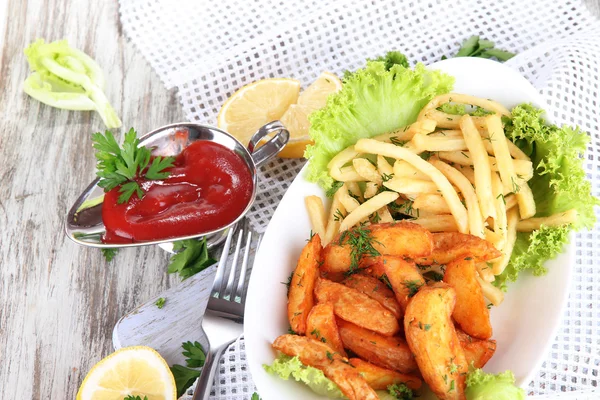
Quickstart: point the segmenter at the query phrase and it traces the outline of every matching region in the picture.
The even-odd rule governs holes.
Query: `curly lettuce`
[[[528,182],[533,192],[537,210],[536,217],[542,217],[566,211],[575,208],[578,213],[578,221],[570,226],[552,227],[544,227],[530,233],[519,233],[509,264],[504,272],[496,279],[495,284],[505,289],[507,282],[516,280],[521,272],[528,270],[535,275],[543,275],[546,271],[543,265],[544,261],[556,257],[568,241],[570,231],[585,228],[592,228],[596,221],[594,206],[600,205],[599,200],[591,194],[591,182],[587,179],[583,164],[583,158],[589,139],[587,134],[579,129],[565,126],[560,127],[547,123],[542,116],[544,111],[529,104],[523,104],[512,109],[512,121],[505,121],[507,136],[531,157],[535,172],[534,177]]]
[[[465,395],[467,400],[485,400],[489,399],[500,400],[525,400],[526,395],[524,390],[513,385],[515,381],[514,375],[511,371],[507,371],[497,374],[486,373],[480,369],[471,370],[466,379],[466,386]]]
[[[336,384],[327,378],[321,370],[303,364],[298,357],[292,357],[282,354],[270,365],[262,365],[266,372],[279,377],[285,380],[292,378],[299,382],[303,383],[310,387],[317,394],[331,398],[346,398]]]
[[[415,121],[419,112],[433,97],[450,91],[454,83],[454,78],[440,72],[426,69],[424,65],[418,63],[413,70],[401,64],[385,61],[369,61],[364,68],[346,76],[343,88],[338,92],[328,98],[326,106],[310,115],[311,128],[308,132],[315,145],[308,146],[305,155],[309,162],[307,179],[312,182],[316,182],[326,190],[332,186],[334,180],[328,175],[327,165],[334,155],[362,138],[367,138],[399,129]]]

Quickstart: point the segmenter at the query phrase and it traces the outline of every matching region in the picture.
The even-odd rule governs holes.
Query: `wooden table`
[[[119,21],[117,1],[31,0],[0,0],[0,342],[0,399],[73,399],[78,387],[91,366],[112,351],[111,332],[117,320],[133,308],[180,281],[178,277],[169,276],[166,271],[168,255],[156,247],[123,250],[108,265],[98,250],[83,248],[69,241],[64,235],[62,225],[67,210],[87,183],[94,178],[95,164],[90,134],[105,128],[97,114],[90,112],[71,112],[53,109],[29,98],[20,88],[29,71],[22,50],[39,36],[50,40],[68,38],[71,44],[94,57],[108,75],[106,93],[123,122],[123,128],[135,127],[141,134],[161,125],[184,120],[175,91],[167,91],[141,55],[123,36]],[[600,0],[585,0],[596,15],[600,15]]]

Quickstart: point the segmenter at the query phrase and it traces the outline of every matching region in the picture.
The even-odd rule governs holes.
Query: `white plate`
[[[288,331],[286,288],[281,282],[286,282],[309,235],[311,229],[303,198],[308,195],[317,195],[326,200],[323,190],[304,179],[305,167],[287,191],[275,213],[263,238],[252,273],[246,306],[244,331],[248,361],[253,379],[263,400],[321,399],[303,385],[292,380],[285,381],[266,373],[261,365],[272,363],[275,357],[271,344],[276,337]],[[497,346],[496,354],[484,369],[490,372],[499,372],[509,369],[513,371],[519,386],[527,385],[539,367],[554,337],[567,299],[570,277],[570,267],[573,263],[573,247],[569,246],[566,252],[545,264],[549,272],[543,277],[523,276],[510,287],[502,306],[492,308],[491,319]],[[497,62],[483,59],[467,58],[456,58],[432,64],[430,68],[438,69],[454,76],[456,80],[454,91],[496,100],[510,108],[520,103],[529,102],[541,107],[543,102],[532,85],[516,72]]]

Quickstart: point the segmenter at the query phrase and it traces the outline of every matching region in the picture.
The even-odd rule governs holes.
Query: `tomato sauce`
[[[224,227],[233,221],[244,211],[250,200],[253,188],[251,172],[242,158],[227,148],[214,142],[200,140],[190,144],[175,159],[174,166],[166,170],[171,173],[165,180],[147,180],[143,178],[136,179],[145,194],[141,199],[134,193],[127,203],[117,204],[120,187],[116,187],[105,194],[102,210],[102,216],[106,231],[104,241],[110,243],[155,240],[201,233]]]

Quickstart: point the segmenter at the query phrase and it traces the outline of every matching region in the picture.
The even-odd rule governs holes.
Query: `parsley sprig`
[[[189,342],[182,343],[182,347],[185,351],[181,353],[186,357],[186,366],[188,367],[176,364],[170,367],[172,373],[174,377],[177,389],[177,396],[181,397],[200,375],[200,371],[192,368],[198,368],[203,366],[206,358],[203,348],[199,342]]]
[[[164,170],[174,165],[174,157],[155,157],[150,164],[151,154],[150,149],[139,145],[140,141],[135,130],[131,128],[126,134],[123,143],[120,147],[111,131],[107,131],[103,134],[99,132],[92,135],[93,146],[96,150],[97,168],[97,176],[101,179],[97,184],[107,192],[119,186],[120,195],[118,199],[119,204],[128,202],[134,193],[141,199],[144,192],[135,178],[144,178],[150,180],[165,179],[170,173]]]
[[[168,268],[168,273],[179,273],[180,277],[185,280],[208,267],[216,262],[216,260],[209,256],[205,237],[201,240],[190,239],[174,242],[173,249],[177,253],[172,256]]]

